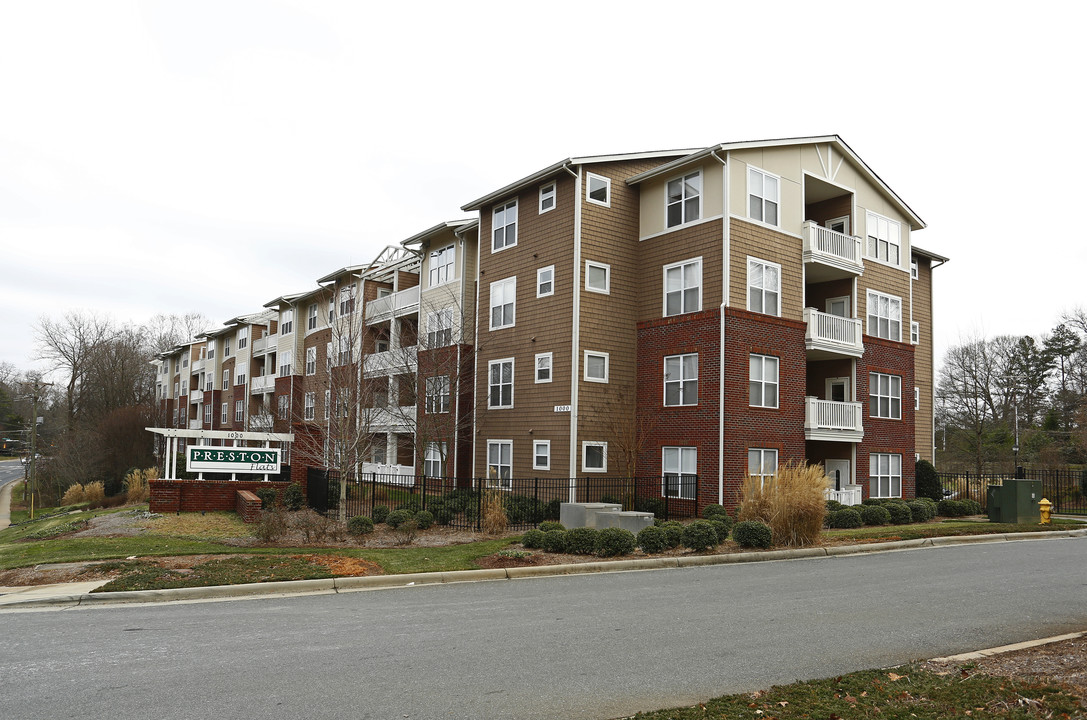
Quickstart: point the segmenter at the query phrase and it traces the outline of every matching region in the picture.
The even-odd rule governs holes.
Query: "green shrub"
[[[300,511],[305,504],[305,497],[301,485],[293,481],[285,490],[283,494],[283,503],[286,508],[291,511]]]
[[[749,521],[738,522],[733,531],[733,538],[741,547],[750,548],[769,548],[772,544],[772,531],[768,525],[760,521]]]
[[[558,521],[560,516],[561,504],[561,500],[556,498],[547,503],[544,515],[545,519],[551,521]]]
[[[451,505],[440,499],[435,499],[428,504],[428,509],[433,515],[436,522],[441,525],[446,526],[450,524],[455,517],[456,513]]]
[[[730,518],[726,516],[719,516],[706,521],[712,524],[717,534],[719,543],[723,542],[727,539],[733,524]]]
[[[268,510],[276,507],[276,502],[277,494],[275,488],[271,487],[263,487],[258,489],[255,493],[261,500],[261,510]]]
[[[523,534],[522,539],[522,544],[525,548],[532,549],[538,549],[543,547],[545,533],[538,529],[530,529]]]
[[[859,511],[864,524],[869,526],[886,525],[890,523],[890,513],[886,508],[881,505],[866,504],[859,507]]]
[[[684,526],[680,521],[673,520],[663,522],[660,526],[665,533],[668,548],[676,548],[683,544],[683,534]]]
[[[635,536],[631,531],[620,528],[607,528],[599,531],[596,538],[595,554],[602,557],[611,557],[630,554],[635,548]]]
[[[826,507],[827,513],[835,512],[845,507],[841,502],[834,500],[826,500]]]
[[[914,500],[924,503],[930,507],[932,512],[932,515],[935,516],[937,509],[937,501],[929,497],[923,497],[919,496]]]
[[[507,495],[504,499],[504,505],[508,521],[513,524],[538,523],[546,519],[547,505],[535,498],[524,495]]]
[[[701,514],[703,519],[707,520],[711,520],[718,516],[722,515],[726,517],[730,517],[727,510],[720,504],[713,503],[705,506],[703,509]]]
[[[891,524],[900,525],[912,523],[912,511],[905,502],[886,503],[883,507],[888,511]]]
[[[906,503],[911,513],[911,520],[915,523],[921,523],[926,522],[935,514],[930,510],[930,506],[926,503],[917,500],[913,500]]]
[[[657,518],[662,518],[665,514],[665,504],[662,498],[642,497],[638,497],[635,501],[635,510],[639,512],[650,512]]]
[[[926,460],[918,460],[915,465],[915,480],[916,496],[928,498],[934,501],[939,501],[943,499],[943,488],[936,470],[931,463]]]
[[[565,553],[567,550],[567,530],[555,529],[543,533],[542,547],[545,551],[555,553]]]
[[[347,529],[353,535],[360,536],[374,532],[374,524],[370,517],[359,515],[349,519],[347,523]]]
[[[654,525],[645,528],[640,531],[637,536],[637,544],[646,554],[653,554],[662,552],[669,547],[666,531],[662,528]]]
[[[939,515],[947,518],[964,516],[970,514],[970,507],[965,501],[946,499],[940,501],[937,506]]]
[[[966,505],[968,512],[965,514],[972,515],[979,515],[983,513],[982,505],[977,500],[971,499],[967,499],[962,501]]]
[[[828,515],[828,527],[838,529],[847,529],[861,527],[863,524],[863,520],[859,511],[852,507],[843,507],[838,510],[834,511]]]
[[[877,506],[883,504],[884,500],[879,498],[868,497],[870,498],[865,498],[862,502],[863,505],[873,505]]]
[[[716,547],[720,541],[716,530],[711,522],[704,520],[696,520],[686,525],[682,532],[681,539],[684,546],[695,551],[704,551]]]
[[[430,528],[434,524],[435,518],[432,512],[425,510],[421,510],[414,514],[413,518],[420,530],[425,530]]]
[[[439,498],[442,503],[452,509],[455,514],[467,511],[470,506],[475,506],[479,503],[474,491],[467,489],[458,489],[446,493]]]
[[[413,495],[405,501],[396,506],[395,510],[406,510],[413,514],[419,511],[421,506],[419,498]]]
[[[555,521],[544,521],[539,524],[539,529],[544,532],[549,532],[555,530],[563,530],[567,529],[559,522]]]
[[[598,502],[609,504],[617,504],[621,506],[624,504],[622,499],[614,495],[609,494],[605,494],[600,498]]]
[[[592,554],[595,550],[595,548],[599,532],[596,528],[582,527],[567,530],[566,543],[567,552],[574,554],[585,555]]]
[[[412,519],[413,515],[412,512],[406,509],[398,509],[389,513],[385,521],[390,528],[396,529],[401,525]]]
[[[389,507],[385,505],[378,505],[374,507],[372,514],[373,521],[376,523],[385,523],[390,512]]]

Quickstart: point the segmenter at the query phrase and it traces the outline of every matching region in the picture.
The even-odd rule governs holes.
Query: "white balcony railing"
[[[189,394],[189,403],[199,403],[203,402],[203,397],[204,393],[200,390],[192,390]]]
[[[382,431],[395,432],[413,428],[415,423],[417,406],[412,405],[386,409],[382,408],[372,408],[365,411],[365,421],[371,431]]]
[[[409,346],[383,352],[367,355],[364,359],[364,374],[369,375],[389,375],[415,373],[417,368],[417,346]]]
[[[359,467],[358,478],[360,482],[367,482],[371,480],[371,474],[375,474],[374,481],[381,483],[408,486],[414,486],[416,477],[414,467],[394,464],[362,463]]]
[[[366,303],[365,320],[369,323],[381,322],[393,317],[397,317],[418,311],[420,294],[420,287],[416,286]]]
[[[202,421],[198,419],[194,419],[189,421],[189,429],[194,430],[198,430],[202,429]]]
[[[857,319],[842,317],[818,311],[812,308],[804,308],[803,315],[806,326],[806,347],[808,351],[816,350],[856,357],[863,355],[862,322]]]
[[[206,365],[206,359],[201,359],[193,360],[191,367],[191,373],[194,374],[198,373],[204,369]]]
[[[808,396],[805,400],[805,432],[807,440],[819,440],[859,442],[863,439],[863,404],[858,402],[843,402],[824,400]]]
[[[252,342],[251,351],[251,355],[255,357],[263,355],[269,350],[275,349],[277,337],[274,333],[257,339]]]
[[[275,376],[258,376],[250,379],[251,394],[261,394],[274,392],[275,386]]]
[[[844,234],[824,227],[812,221],[806,221],[803,226],[803,260],[807,263],[812,262],[824,264],[849,273],[858,275],[863,273],[862,242],[860,238]]]
[[[264,431],[271,431],[275,420],[271,414],[258,414],[250,417],[249,424],[250,430],[259,432]]]
[[[831,489],[827,490],[825,496],[827,500],[834,500],[844,505],[850,506],[862,504],[862,487],[858,485],[847,484],[842,486],[840,490]]]

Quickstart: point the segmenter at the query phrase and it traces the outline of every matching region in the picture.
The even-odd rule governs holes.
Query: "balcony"
[[[863,403],[823,400],[808,396],[805,400],[805,439],[811,441],[860,442],[863,438]]]
[[[832,488],[827,490],[825,496],[827,500],[833,500],[847,506],[854,506],[862,504],[862,485],[845,484],[839,491]]]
[[[261,394],[274,392],[275,388],[275,376],[258,376],[250,379],[251,394]]]
[[[402,406],[394,408],[366,408],[363,423],[369,428],[370,432],[397,432],[410,431],[414,429],[416,417],[416,405]]]
[[[859,319],[848,318],[818,311],[812,308],[805,308],[803,312],[804,321],[807,327],[805,336],[808,359],[814,360],[829,359],[842,356],[859,357],[863,356],[862,324]]]
[[[368,355],[364,358],[364,375],[369,376],[377,376],[415,373],[417,369],[417,346],[409,346],[401,348]]]
[[[189,403],[199,403],[203,402],[203,397],[204,393],[200,390],[192,390],[189,394]]]
[[[803,261],[811,266],[807,271],[807,281],[818,282],[855,276],[863,275],[862,242],[860,238],[848,235],[823,227],[812,221],[806,221],[803,225]]]
[[[361,463],[359,467],[358,481],[367,482],[372,479],[379,483],[407,486],[414,486],[416,478],[415,467],[393,464],[367,463]]]
[[[259,414],[257,415],[251,415],[249,422],[249,430],[257,432],[264,432],[273,430],[274,420],[272,414]]]
[[[188,425],[190,430],[198,430],[202,429],[202,421],[198,419],[194,419],[189,421]]]
[[[191,373],[195,374],[203,371],[206,365],[206,359],[202,359],[194,360],[191,365]]]
[[[253,357],[263,356],[267,351],[275,349],[276,346],[277,334],[271,334],[257,339],[252,342],[251,355]]]
[[[420,287],[416,286],[366,303],[365,317],[366,323],[378,323],[395,317],[399,317],[418,312],[419,307]]]

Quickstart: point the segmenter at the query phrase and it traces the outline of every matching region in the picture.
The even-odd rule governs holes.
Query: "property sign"
[[[280,472],[281,449],[277,448],[245,448],[231,447],[189,446],[187,450],[186,467],[189,472],[214,472],[268,474],[275,474]]]

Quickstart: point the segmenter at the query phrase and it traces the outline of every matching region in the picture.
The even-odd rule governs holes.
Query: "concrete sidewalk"
[[[607,572],[618,572],[830,557],[940,547],[953,545],[1087,537],[1086,529],[1063,531],[942,537],[856,545],[761,551],[714,555],[702,555],[589,562],[576,564],[354,577],[156,590],[95,593],[90,592],[109,581],[103,580],[87,582],[17,587],[0,587],[0,611],[59,609],[120,604],[211,601],[262,597],[336,593],[460,582],[473,582]]]

